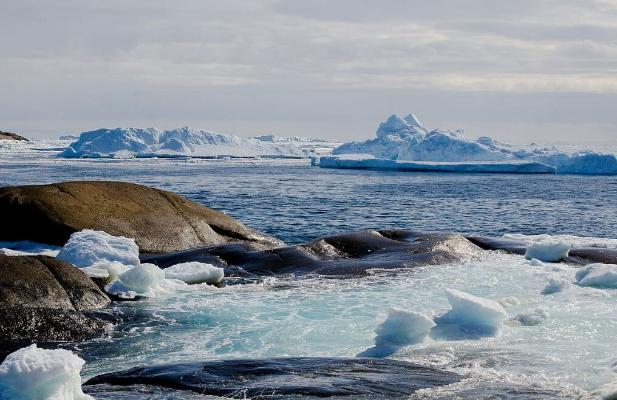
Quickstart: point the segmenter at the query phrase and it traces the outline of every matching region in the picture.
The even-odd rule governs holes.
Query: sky
[[[358,140],[373,137],[378,123],[392,114],[414,113],[429,128],[462,129],[470,136],[489,136],[514,143],[617,144],[617,0],[290,0],[221,1],[199,0],[0,0],[0,128],[33,137],[48,137],[105,127],[127,126],[168,128],[189,126],[245,136],[270,133],[286,136],[298,135],[343,140]]]

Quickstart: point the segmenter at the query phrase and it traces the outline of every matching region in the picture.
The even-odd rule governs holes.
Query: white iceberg
[[[120,274],[118,278],[105,286],[106,292],[124,299],[130,299],[138,297],[155,297],[171,293],[181,286],[186,285],[184,282],[176,280],[166,279],[164,271],[154,264],[145,263],[133,267]]]
[[[436,336],[452,339],[463,338],[469,336],[491,336],[496,334],[502,327],[504,322],[507,318],[507,314],[502,305],[495,301],[488,299],[479,297],[454,289],[445,289],[448,299],[451,306],[451,310],[434,319],[437,326]]]
[[[219,283],[224,277],[224,269],[216,267],[210,264],[197,262],[187,262],[174,265],[164,270],[165,276],[168,279],[174,279],[182,281],[188,284],[201,284],[199,283],[215,284]]]
[[[357,355],[360,357],[369,357],[382,358],[391,355],[401,347],[418,343],[424,340],[436,325],[432,319],[420,313],[411,311],[407,311],[396,308],[391,308],[385,321],[376,328],[375,346],[368,349]]]
[[[546,262],[558,262],[568,257],[571,246],[569,243],[560,241],[543,241],[526,245],[525,258],[532,261],[534,259]]]
[[[575,275],[576,283],[580,286],[584,286],[600,288],[617,288],[617,265],[611,264],[601,264],[590,264],[578,270]]]
[[[367,154],[384,162],[343,159],[335,157],[321,157],[319,166],[330,168],[356,168],[395,169],[411,171],[484,172],[517,173],[613,174],[617,174],[617,156],[588,150],[568,153],[553,147],[539,147],[535,145],[518,148],[508,144],[499,142],[489,137],[470,139],[461,131],[428,130],[420,124],[416,117],[411,114],[404,118],[393,115],[378,126],[376,138],[361,142],[346,143],[332,150],[332,156],[339,156],[347,154]],[[405,166],[401,163],[405,161],[410,162]]]
[[[247,138],[243,138],[233,135],[183,127],[177,129],[167,130],[132,128],[100,129],[81,133],[79,139],[72,143],[59,156],[69,158],[116,158],[139,157],[204,157],[208,158],[235,157],[302,158],[312,155],[327,154],[338,143],[325,141],[321,139],[292,137],[286,138],[270,135]]]
[[[33,344],[9,354],[0,366],[0,399],[7,400],[94,400],[91,396],[84,394],[81,387],[80,371],[85,363],[81,358],[69,351],[63,349],[49,350],[38,348],[36,344]]]
[[[134,239],[117,236],[113,236],[103,231],[87,230],[73,233],[67,242],[58,253],[57,258],[81,268],[89,267],[98,262],[118,262],[122,264],[131,266],[139,265],[139,249]]]

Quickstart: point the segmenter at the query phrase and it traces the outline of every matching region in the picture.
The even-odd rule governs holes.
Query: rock
[[[121,398],[122,389],[130,392],[148,387],[156,394],[155,388],[160,388],[162,393],[173,393],[165,389],[176,389],[176,395],[168,398],[177,398],[182,395],[177,391],[186,391],[206,395],[236,398],[270,399],[299,398],[307,399],[328,397],[367,398],[405,398],[420,389],[439,387],[457,382],[462,378],[457,374],[396,360],[380,360],[361,358],[277,358],[273,359],[209,361],[205,362],[176,364],[136,368],[125,371],[97,376],[84,384],[84,391],[100,398],[108,398],[105,393],[113,393]],[[123,386],[119,390],[113,386]]]
[[[569,252],[569,256],[562,261],[570,264],[583,265],[594,263],[617,264],[617,249],[590,247],[572,247]],[[472,242],[483,249],[488,250],[498,250],[505,251],[510,253],[524,255],[526,250],[526,244],[520,241],[505,239],[498,239],[482,237],[466,237]]]
[[[279,240],[249,228],[221,212],[199,205],[173,193],[140,185],[120,182],[69,182],[46,185],[10,187],[0,188],[0,215],[3,221],[0,231],[0,241],[13,241],[26,240],[62,246],[68,239],[71,233],[85,229],[101,230],[113,235],[134,238],[142,253],[160,253],[184,250],[209,245],[233,242],[249,242],[262,249],[283,245]]]
[[[379,231],[367,230],[324,237],[306,244],[265,250],[260,250],[247,243],[223,245],[143,258],[143,262],[153,263],[163,268],[183,262],[194,261],[209,263],[225,269],[225,277],[282,274],[311,274],[357,276],[366,275],[370,269],[379,268],[383,269],[410,268],[425,265],[434,265],[460,261],[480,253],[481,249],[461,236],[448,234],[424,234],[408,231],[383,230]]]
[[[9,132],[1,131],[0,132],[0,140],[7,140],[24,141],[28,141],[27,139],[17,134]]]
[[[105,308],[110,302],[109,298],[78,268],[50,257],[42,256],[7,256],[0,254],[0,342],[4,347],[11,343],[64,341],[81,339],[100,333],[108,326],[107,322],[94,316],[88,312]]]

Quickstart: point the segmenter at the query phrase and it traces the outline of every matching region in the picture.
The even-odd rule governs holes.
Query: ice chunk
[[[571,246],[569,243],[558,241],[544,241],[542,242],[538,242],[527,245],[525,254],[525,258],[530,260],[535,259],[547,262],[558,262],[568,257]]]
[[[532,266],[535,266],[540,267],[544,266],[544,263],[541,261],[535,258],[531,258],[530,262],[528,263]]]
[[[110,283],[105,286],[105,291],[116,296],[127,299],[139,297],[155,297],[171,293],[180,285],[187,285],[183,282],[165,278],[165,272],[156,265],[146,263],[131,268],[119,275],[118,279]]]
[[[385,321],[376,328],[375,346],[366,350],[358,355],[360,357],[371,357],[380,358],[388,356],[394,353],[401,347],[421,342],[435,325],[434,321],[430,318],[420,313],[411,311],[407,311],[396,308],[391,308]]]
[[[57,258],[70,263],[80,268],[89,267],[96,263],[101,261],[110,262],[118,262],[127,265],[138,265],[140,261],[139,258],[139,249],[134,240],[126,237],[114,236],[102,231],[88,230],[81,230],[83,231],[73,233],[67,242],[62,248],[57,256]]]
[[[521,313],[512,318],[512,320],[517,321],[524,326],[533,326],[538,325],[544,323],[548,319],[549,315],[547,311],[543,309],[539,308],[534,311],[529,313]]]
[[[502,305],[505,308],[519,305],[521,303],[520,302],[516,297],[510,296],[511,297],[506,297],[498,300],[498,303]]]
[[[562,278],[556,277],[551,277],[548,283],[541,292],[542,295],[547,295],[557,293],[562,291],[567,288],[571,283],[567,280]]]
[[[446,289],[448,300],[451,306],[451,310],[440,316],[434,319],[438,328],[435,332],[436,336],[452,339],[481,336],[491,336],[496,334],[500,330],[508,316],[502,305],[495,301],[488,299],[479,297],[454,289]]]
[[[120,275],[121,275],[134,266],[128,266],[116,261],[112,262],[104,261],[99,261],[92,265],[91,269],[103,270],[107,272],[108,276],[107,277],[108,282],[118,279]]]
[[[197,284],[202,283],[215,284],[220,282],[224,276],[224,269],[216,267],[210,264],[195,262],[187,262],[174,265],[164,270],[166,279],[176,279],[189,284]]]
[[[43,255],[53,257],[57,255],[61,248],[62,247],[28,241],[24,241],[10,242],[0,241],[0,253],[10,256],[37,255]]]
[[[37,344],[33,344],[9,354],[0,367],[0,399],[23,400],[89,400],[94,398],[83,393],[81,386],[80,372],[85,362],[81,358],[69,351],[63,349],[49,350],[37,348]]]
[[[579,286],[586,286],[600,288],[617,288],[617,265],[611,264],[590,264],[578,270],[575,276],[576,281]]]

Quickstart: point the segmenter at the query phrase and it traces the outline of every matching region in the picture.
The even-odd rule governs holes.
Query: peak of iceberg
[[[416,128],[426,129],[420,122],[416,116],[415,114],[411,113],[402,119],[411,126],[418,127]]]
[[[377,137],[383,137],[389,135],[393,135],[403,133],[405,133],[410,130],[411,126],[403,119],[396,115],[391,115],[385,122],[381,122],[376,132]]]

